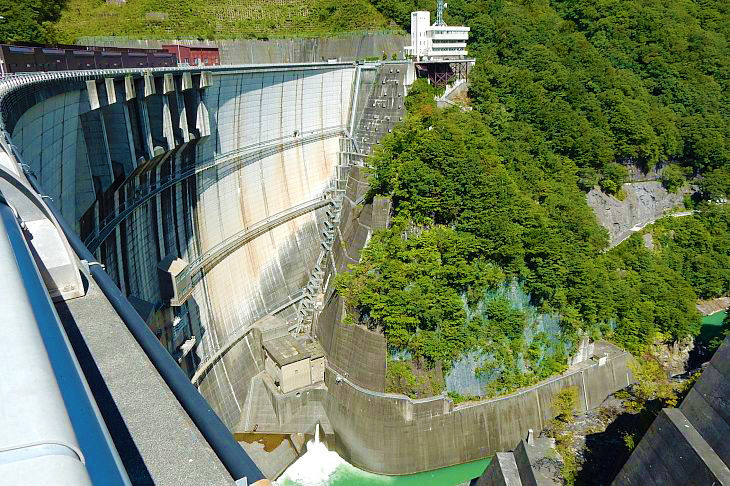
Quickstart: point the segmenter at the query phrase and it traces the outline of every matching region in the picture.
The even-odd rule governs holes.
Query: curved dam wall
[[[39,80],[15,90],[3,106],[5,126],[22,160],[29,165],[66,219],[74,223],[79,234],[174,357],[191,374],[236,335],[243,335],[257,319],[273,312],[291,314],[321,251],[321,223],[331,203],[331,189],[339,177],[342,139],[346,137],[356,85],[356,68],[352,63],[255,67],[81,74],[68,79]],[[200,390],[229,428],[238,422],[249,386],[243,352],[250,353],[246,338],[209,367],[199,383]],[[163,281],[170,272],[183,280],[184,295],[171,295]]]

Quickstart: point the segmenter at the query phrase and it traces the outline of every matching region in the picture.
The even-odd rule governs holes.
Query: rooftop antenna
[[[446,3],[445,5],[444,0],[437,0],[437,10],[436,15],[437,13],[436,19],[435,26],[446,26],[446,25],[443,18],[443,14],[445,7],[446,9]]]

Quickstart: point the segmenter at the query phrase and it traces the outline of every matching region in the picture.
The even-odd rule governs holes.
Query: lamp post
[[[0,52],[0,77],[4,77],[5,73],[4,64],[4,59],[2,55],[2,52]],[[4,16],[0,16],[0,22],[4,22],[5,21],[5,17]]]

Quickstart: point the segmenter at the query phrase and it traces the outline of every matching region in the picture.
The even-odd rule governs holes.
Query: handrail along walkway
[[[7,358],[12,364],[4,373],[0,395],[4,411],[0,418],[0,477],[7,481],[48,481],[52,477],[67,484],[94,484],[127,485],[131,484],[51,300],[13,210],[0,192],[0,267],[2,274],[0,281],[0,313],[6,326],[5,330]]]

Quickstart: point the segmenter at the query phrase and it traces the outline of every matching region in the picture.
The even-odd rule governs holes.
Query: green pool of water
[[[726,315],[726,311],[722,311],[703,317],[700,333],[697,339],[700,342],[705,343],[709,342],[712,338],[721,334],[723,321]]]
[[[485,459],[435,470],[415,474],[400,476],[389,476],[374,474],[358,469],[346,462],[333,451],[329,451],[321,444],[314,444],[310,441],[307,453],[300,457],[276,482],[281,486],[452,486],[469,483],[472,479],[481,476],[491,459]]]
[[[481,476],[489,463],[489,459],[485,459],[468,463],[430,471],[409,475],[395,477],[378,475],[362,471],[349,465],[338,468],[328,481],[327,486],[343,486],[347,485],[358,486],[378,486],[382,485],[395,486],[446,486],[467,483],[473,478]]]

